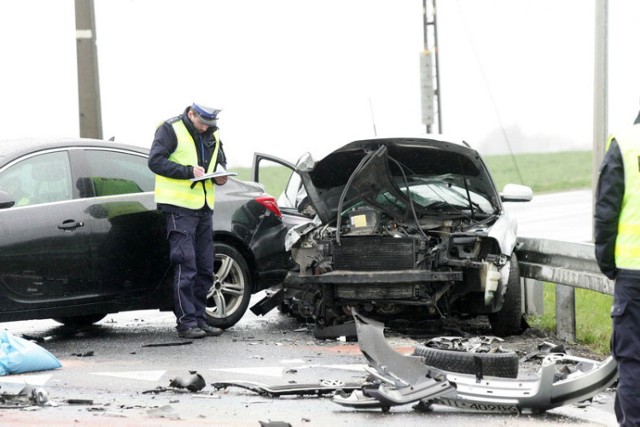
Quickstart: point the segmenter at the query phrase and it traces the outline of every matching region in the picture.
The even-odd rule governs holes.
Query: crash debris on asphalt
[[[507,413],[540,413],[560,406],[587,401],[613,384],[617,377],[616,362],[610,357],[601,362],[560,353],[550,353],[544,358],[537,374],[527,374],[514,378],[492,377],[483,374],[482,363],[478,362],[475,374],[467,374],[442,370],[425,364],[422,357],[413,355],[407,356],[397,353],[387,342],[383,335],[384,324],[354,313],[357,329],[359,346],[369,365],[366,369],[373,379],[351,394],[336,394],[333,399],[335,403],[352,408],[379,408],[385,412],[394,406],[418,403],[429,408],[433,405],[442,405],[464,410]]]

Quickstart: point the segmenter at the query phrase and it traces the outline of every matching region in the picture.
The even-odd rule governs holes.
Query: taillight
[[[266,195],[264,196],[260,196],[255,199],[255,200],[266,208],[273,213],[279,217],[282,218],[282,214],[274,197]]]

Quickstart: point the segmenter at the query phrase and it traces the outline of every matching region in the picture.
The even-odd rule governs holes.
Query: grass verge
[[[610,353],[610,341],[612,330],[612,324],[610,316],[610,310],[613,300],[613,296],[601,294],[597,292],[577,288],[575,292],[576,328],[576,341],[587,346],[598,354],[605,355]],[[527,320],[532,327],[556,332],[556,307],[555,284],[549,283],[544,283],[544,314],[540,316],[529,316]]]

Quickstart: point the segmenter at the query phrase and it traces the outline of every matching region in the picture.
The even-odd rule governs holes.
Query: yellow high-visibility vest
[[[618,233],[615,248],[616,267],[624,269],[640,270],[640,124],[625,132],[614,136],[620,148],[623,160],[625,188],[618,224]]]
[[[206,203],[210,209],[214,209],[215,193],[215,187],[211,180],[200,181],[192,188],[192,181],[188,179],[173,179],[156,174],[155,187],[155,202],[183,207],[196,210],[204,207]],[[169,156],[169,160],[184,165],[198,165],[198,157],[195,142],[182,120],[176,120],[172,125],[177,137],[177,146],[174,152]],[[212,173],[216,169],[219,148],[220,144],[218,139],[217,130],[213,134],[216,145],[206,173]]]

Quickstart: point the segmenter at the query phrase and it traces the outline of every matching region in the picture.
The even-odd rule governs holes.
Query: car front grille
[[[342,237],[339,246],[334,240],[332,248],[334,270],[375,271],[413,269],[416,261],[417,244],[416,240],[412,239],[371,236],[353,236],[349,237]]]

